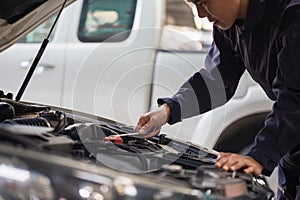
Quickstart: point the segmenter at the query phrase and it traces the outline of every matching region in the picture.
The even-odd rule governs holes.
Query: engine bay
[[[135,128],[102,118],[82,113],[76,113],[72,111],[43,105],[31,104],[15,101],[9,98],[0,98],[0,134],[1,140],[0,155],[1,171],[6,171],[20,175],[10,176],[4,173],[0,173],[0,186],[2,199],[153,199],[271,199],[274,195],[266,183],[263,177],[257,177],[237,171],[231,172],[226,172],[214,167],[218,152],[185,141],[181,141],[163,134],[150,138],[145,138],[140,135],[133,135]],[[27,179],[21,181],[17,178],[26,176],[27,173]]]

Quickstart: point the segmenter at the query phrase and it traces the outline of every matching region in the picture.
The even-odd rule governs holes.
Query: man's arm
[[[299,52],[300,48],[300,16],[293,20],[295,21],[284,32],[278,45],[282,47],[280,52],[278,55],[278,67],[275,79],[273,85],[273,91],[276,95],[277,99],[270,114],[265,121],[265,125],[262,130],[258,133],[254,144],[247,155],[252,157],[263,165],[265,174],[270,174],[278,163],[281,157],[298,144],[300,143],[300,135],[299,131],[300,121],[300,56]]]
[[[300,134],[299,130],[300,124],[300,56],[299,52],[300,48],[300,17],[295,18],[293,24],[286,29],[281,38],[281,40],[278,46],[282,46],[278,55],[278,68],[276,73],[276,77],[273,83],[273,91],[277,99],[274,104],[272,111],[266,118],[264,127],[261,130],[256,137],[255,141],[246,155],[244,156],[233,154],[221,154],[215,166],[221,167],[226,170],[237,170],[243,168],[248,169],[257,175],[261,170],[264,175],[270,175],[278,163],[282,156],[300,144]],[[236,165],[241,162],[243,164]],[[262,165],[264,169],[260,169]]]
[[[241,76],[244,72],[245,68],[241,60],[233,50],[233,49],[224,38],[223,33],[218,28],[214,28],[214,42],[211,47],[205,61],[205,68],[200,69],[200,71],[196,73],[182,85],[176,94],[171,98],[162,98],[158,99],[158,104],[161,105],[165,103],[170,107],[171,113],[168,123],[173,124],[180,121],[185,118],[191,117],[200,114],[204,113],[219,106],[224,105],[234,94]]]

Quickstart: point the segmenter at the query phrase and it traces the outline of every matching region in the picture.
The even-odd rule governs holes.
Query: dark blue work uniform
[[[172,111],[168,123],[172,124],[180,121],[185,118],[203,113],[226,103],[234,94],[242,74],[247,70],[252,77],[263,89],[269,98],[274,101],[272,112],[266,118],[264,127],[259,132],[254,143],[247,154],[259,162],[264,168],[262,173],[269,176],[279,163],[279,184],[281,189],[278,194],[280,198],[295,199],[297,194],[296,185],[299,185],[300,167],[300,0],[250,0],[245,20],[237,20],[230,29],[224,31],[214,26],[214,41],[205,62],[205,68],[194,74],[189,80],[185,82],[176,94],[171,98],[164,98],[158,99],[158,104],[167,103]]]

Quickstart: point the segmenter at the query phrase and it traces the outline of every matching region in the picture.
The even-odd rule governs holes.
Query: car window
[[[31,32],[24,37],[19,40],[18,43],[41,43],[47,36],[54,22],[57,15],[54,15],[51,17],[46,21]],[[49,41],[51,41],[53,37],[54,32],[54,30],[50,36]]]
[[[205,31],[212,32],[213,26],[213,24],[208,21],[207,18],[199,18],[197,9],[195,5],[187,2],[183,0],[167,0],[167,9],[166,11],[167,15],[165,25],[184,26],[188,27],[195,28],[201,31]]]
[[[212,40],[212,24],[203,23],[205,19],[199,19],[197,11],[195,5],[184,0],[166,0],[166,18],[161,38],[160,48],[169,50],[190,51],[200,51],[207,52],[211,44]]]
[[[85,42],[106,42],[104,41],[113,42],[118,42],[126,39],[129,35],[133,24],[135,12],[136,4],[136,0],[84,0],[81,15],[79,27],[78,32],[78,37],[80,41]]]
[[[166,20],[165,25],[185,26],[195,28],[196,26],[194,20],[194,15],[191,8],[190,4],[189,4],[183,0],[167,0],[166,3]]]

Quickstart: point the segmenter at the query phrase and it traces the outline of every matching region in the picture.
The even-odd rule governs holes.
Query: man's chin
[[[227,30],[233,26],[231,25],[227,25],[219,21],[215,22],[214,24],[212,24],[222,30]]]

